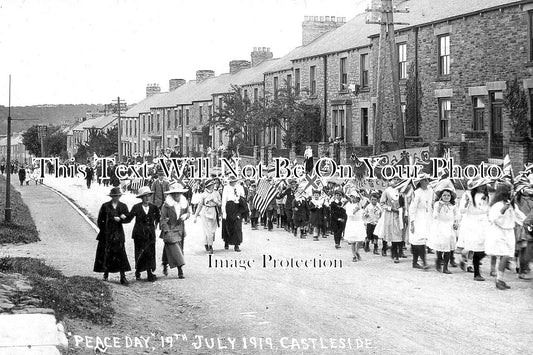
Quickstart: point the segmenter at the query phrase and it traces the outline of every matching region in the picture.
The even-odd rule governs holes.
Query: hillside
[[[87,111],[95,112],[103,109],[104,105],[82,104],[73,105],[71,104],[66,104],[62,105],[48,105],[13,107],[11,107],[12,126],[13,132],[23,131],[29,127],[37,124],[56,125],[60,125],[66,123],[72,123],[80,117],[85,117]],[[0,106],[0,134],[5,136],[7,129],[7,123],[8,107]],[[19,119],[28,120],[23,122]]]

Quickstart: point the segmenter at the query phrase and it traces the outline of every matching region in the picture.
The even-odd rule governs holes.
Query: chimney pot
[[[325,19],[326,22],[329,22],[330,20],[330,16],[326,16]]]
[[[186,80],[182,79],[170,79],[169,82],[169,92],[174,90],[178,88],[186,83]]]
[[[230,74],[234,74],[238,72],[243,69],[246,69],[251,67],[251,63],[249,61],[243,60],[234,60],[229,62]]]
[[[157,94],[161,92],[161,90],[158,84],[148,84],[146,88],[146,97],[149,97],[155,94]]]
[[[251,54],[251,67],[254,67],[258,65],[262,62],[269,59],[273,58],[273,54],[274,53],[270,52],[270,48],[264,47],[257,47],[257,51],[255,47],[254,50]]]

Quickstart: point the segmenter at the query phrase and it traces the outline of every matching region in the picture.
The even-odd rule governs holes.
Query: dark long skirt
[[[106,272],[111,273],[131,271],[131,268],[127,256],[124,243],[119,241],[114,242],[112,241],[106,243],[106,240],[99,240],[97,247],[95,262],[93,272]]]
[[[243,240],[242,231],[242,220],[239,218],[234,218],[230,219],[228,218],[222,221],[222,238],[227,245],[233,245],[237,246],[241,244]]]
[[[136,271],[141,272],[149,270],[155,271],[156,267],[156,259],[155,240],[147,240],[138,239],[134,240],[135,252],[135,259]]]
[[[163,252],[166,257],[166,262],[170,267],[171,268],[180,267],[184,265],[185,265],[185,263],[182,251],[180,246],[179,243],[165,243]]]

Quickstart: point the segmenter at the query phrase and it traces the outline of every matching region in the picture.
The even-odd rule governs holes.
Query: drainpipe
[[[327,141],[327,115],[328,109],[327,105],[328,101],[327,80],[327,72],[328,74],[327,67],[327,56],[325,55],[323,56],[324,62],[324,120],[322,130],[322,139],[323,137],[322,141],[325,142]]]

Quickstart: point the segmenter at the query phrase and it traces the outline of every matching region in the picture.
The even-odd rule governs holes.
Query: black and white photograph
[[[0,354],[532,354],[533,348],[533,0],[51,0],[0,0]]]

